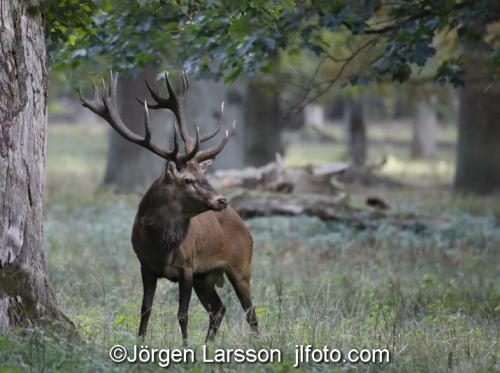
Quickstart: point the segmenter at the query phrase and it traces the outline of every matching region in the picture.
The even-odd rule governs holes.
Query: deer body
[[[148,194],[156,192],[155,188],[162,180],[157,180],[143,198],[134,222],[132,233],[132,242],[134,250],[142,266],[152,272],[158,277],[162,277],[174,282],[178,282],[181,267],[191,269],[194,276],[209,273],[221,279],[224,272],[249,278],[253,243],[251,235],[248,229],[237,213],[230,206],[219,212],[207,211],[192,217],[179,218],[177,212],[172,212],[169,203],[161,198],[156,199]],[[145,204],[154,203],[157,207],[152,209]]]
[[[217,147],[201,150],[199,144],[217,135],[221,127],[223,104],[217,125],[214,132],[200,136],[198,128],[195,138],[191,137],[187,128],[183,105],[165,75],[169,98],[162,98],[145,83],[157,104],[149,105],[144,101],[145,119],[145,137],[140,136],[130,131],[119,116],[115,101],[117,86],[117,76],[112,74],[108,92],[94,88],[94,100],[87,100],[80,95],[82,104],[107,121],[113,129],[128,140],[146,148],[167,161],[164,174],[156,180],[142,198],[133,224],[131,242],[140,263],[143,288],[139,336],[143,338],[146,334],[158,278],[166,278],[179,284],[179,304],[178,317],[184,344],[187,340],[188,308],[193,289],[209,315],[209,326],[206,340],[212,340],[215,336],[226,311],[214,287],[223,285],[224,274],[229,279],[247,316],[247,320],[253,330],[257,332],[257,321],[250,293],[251,262],[252,256],[252,237],[244,222],[228,203],[207,181],[205,173],[217,154],[223,149],[234,129],[235,123]],[[169,151],[151,143],[151,132],[147,107],[155,109],[167,109],[173,112],[179,125],[174,127],[174,149]],[[183,94],[181,98],[185,100],[188,83],[187,76],[183,74]],[[184,154],[179,154],[178,130],[184,143]]]

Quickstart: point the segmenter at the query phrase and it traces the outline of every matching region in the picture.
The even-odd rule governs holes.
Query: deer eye
[[[194,179],[188,178],[186,178],[183,180],[185,185],[190,185],[194,183]]]

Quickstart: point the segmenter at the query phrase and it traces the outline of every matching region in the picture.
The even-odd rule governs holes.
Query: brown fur
[[[222,198],[205,179],[203,169],[195,162],[191,162],[179,172],[173,165],[167,167],[166,174],[155,181],[141,200],[135,219],[132,232],[132,242],[134,250],[141,264],[142,273],[151,278],[165,278],[178,283],[185,273],[190,273],[194,280],[195,290],[202,301],[199,293],[204,287],[211,293],[215,292],[215,286],[222,286],[224,273],[228,276],[248,316],[250,325],[255,329],[257,324],[253,307],[250,300],[249,285],[251,274],[251,265],[253,241],[250,232],[238,214],[230,207],[215,212],[214,200]],[[211,298],[219,297],[213,294],[204,304],[209,312],[211,320],[207,339],[213,339],[222,318],[213,322],[213,313],[224,309],[223,305]],[[145,336],[150,311],[149,300],[145,295],[145,304],[143,309],[139,334]],[[184,181],[187,177],[194,180],[194,185],[188,191]]]

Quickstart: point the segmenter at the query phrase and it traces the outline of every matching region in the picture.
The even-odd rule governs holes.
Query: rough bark
[[[363,98],[359,98],[357,99],[351,99],[346,102],[345,116],[348,147],[349,158],[352,162],[354,166],[361,167],[366,163],[367,155],[367,142],[366,127]]]
[[[279,96],[273,86],[265,83],[258,78],[249,82],[245,107],[245,164],[253,166],[262,166],[274,160],[277,153],[282,153],[283,149],[281,141],[281,133]]]
[[[1,36],[0,55],[0,215],[0,330],[7,330],[19,325],[32,325],[41,323],[45,319],[65,319],[58,307],[55,296],[47,276],[42,243],[42,213],[44,182],[44,171],[47,125],[47,73],[45,65],[45,55],[43,20],[40,13],[27,15],[28,6],[40,6],[39,1],[0,0],[0,32]]]
[[[490,84],[490,74],[488,60],[482,53],[490,47],[484,43],[477,43],[466,46],[465,50],[467,74],[464,86],[460,93],[458,128],[459,133],[457,148],[457,157],[455,179],[455,187],[458,191],[474,193],[485,194],[500,190],[500,87]]]
[[[104,184],[113,185],[120,191],[131,191],[144,192],[163,171],[165,161],[151,152],[124,139],[114,131],[110,129],[109,134],[109,146]],[[152,86],[164,88],[163,82],[155,82],[155,69],[151,67],[146,69],[136,77],[124,76],[120,78],[119,85],[118,101],[120,113],[126,124],[135,133],[144,135],[144,107],[138,103],[136,98],[152,100],[145,86],[144,80],[148,80]],[[153,142],[163,146],[172,146],[171,125],[174,116],[164,110],[156,111],[150,110]]]
[[[423,98],[417,102],[412,123],[413,135],[411,149],[411,156],[414,158],[422,158],[431,157],[435,154],[437,145],[436,141],[437,121],[437,116],[431,99],[427,98]]]

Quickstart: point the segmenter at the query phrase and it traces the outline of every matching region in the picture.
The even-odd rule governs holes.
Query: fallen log
[[[285,167],[279,154],[277,160],[259,168],[252,167],[241,170],[224,170],[216,171],[212,179],[213,184],[217,187],[239,187],[253,190],[288,193],[307,193],[334,194],[342,189],[337,182],[335,176],[343,172],[348,169],[349,165],[343,162],[339,162],[323,165],[296,167]]]
[[[259,216],[282,215],[294,216],[295,215],[305,215],[316,216],[322,219],[336,219],[341,218],[340,210],[345,210],[346,193],[340,192],[333,195],[325,195],[304,193],[298,194],[292,193],[288,194],[276,192],[256,192],[241,189],[234,191],[230,191],[226,193],[230,201],[231,206],[243,217],[247,218]]]
[[[325,194],[329,195],[344,190],[343,184],[354,184],[375,187],[404,188],[410,188],[415,186],[406,184],[385,176],[380,176],[374,173],[385,165],[386,159],[384,158],[378,162],[361,167],[351,167],[347,162],[337,162],[321,165],[311,165],[292,167],[285,167],[281,156],[277,155],[277,160],[261,167],[251,167],[240,170],[218,170],[211,177],[211,181],[215,187],[236,187],[252,190],[289,193],[304,193]]]
[[[293,216],[304,215],[317,217],[323,220],[333,220],[361,231],[366,230],[378,230],[381,224],[389,225],[401,230],[409,231],[419,234],[428,234],[438,229],[442,229],[449,225],[449,219],[445,217],[435,217],[419,216],[412,213],[405,213],[391,212],[385,205],[382,209],[378,206],[354,206],[350,204],[345,193],[340,193],[334,196],[307,194],[298,195],[273,192],[254,192],[242,189],[236,190],[225,190],[224,194],[229,197],[231,206],[245,219],[257,217],[278,215]]]

